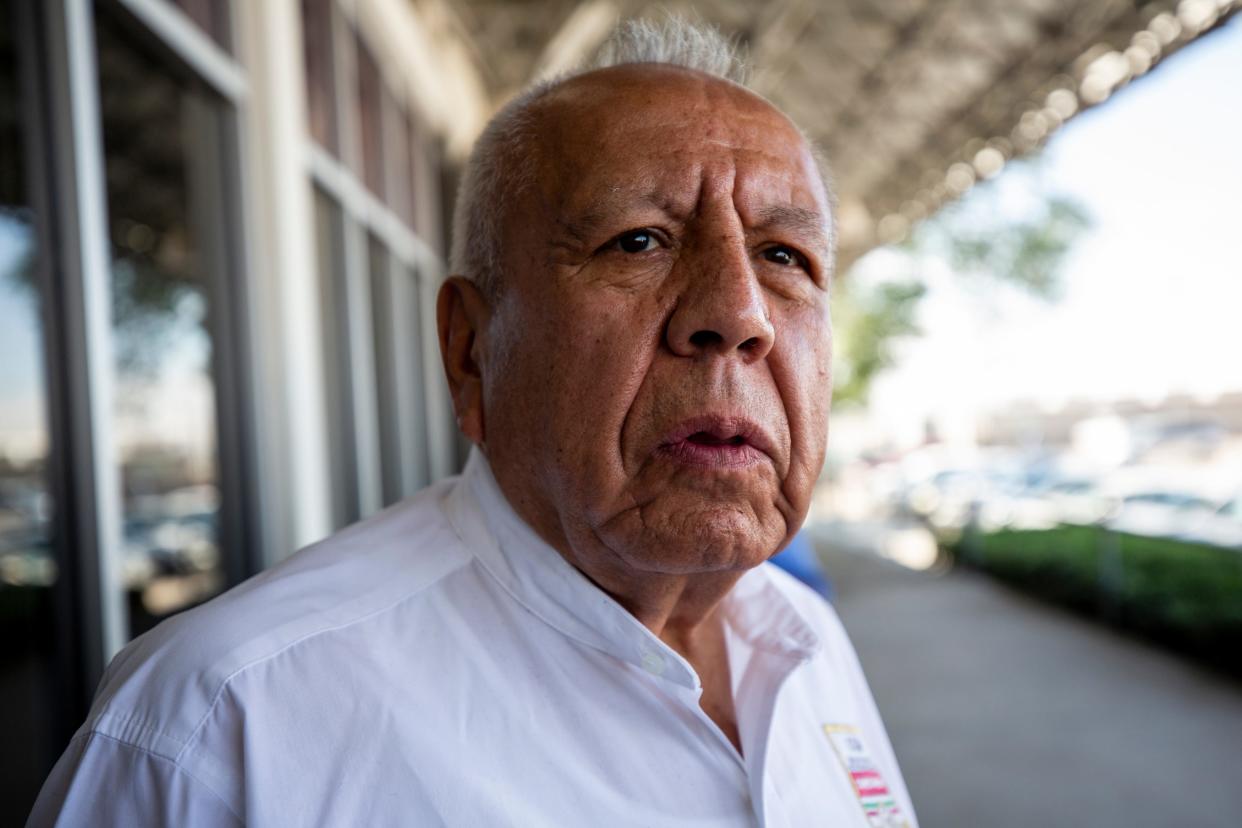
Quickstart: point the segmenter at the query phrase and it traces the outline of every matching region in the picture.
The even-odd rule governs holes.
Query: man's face
[[[801,525],[825,451],[830,395],[828,202],[808,146],[787,119],[756,96],[734,85],[670,66],[640,65],[603,70],[570,81],[538,105],[536,182],[505,217],[503,286],[481,338],[484,445],[496,477],[519,513],[548,541],[589,572],[674,574],[745,569],[775,553]]]

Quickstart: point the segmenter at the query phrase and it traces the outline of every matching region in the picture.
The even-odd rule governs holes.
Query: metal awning
[[[1007,161],[1035,150],[1063,123],[1156,67],[1164,58],[1220,25],[1242,7],[1242,0],[788,0],[761,3],[736,0],[700,0],[694,3],[629,0],[464,0],[444,6],[445,0],[412,0],[451,15],[471,47],[494,107],[537,76],[572,65],[596,48],[616,18],[679,13],[711,22],[749,48],[756,70],[754,86],[794,118],[826,150],[834,170],[841,203],[841,265],[845,267],[875,245],[903,238],[911,225],[967,191],[977,180],[995,175]]]

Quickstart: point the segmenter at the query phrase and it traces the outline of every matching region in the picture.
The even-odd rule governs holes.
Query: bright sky
[[[900,365],[877,381],[872,394],[872,412],[880,419],[923,420],[929,413],[952,417],[1014,399],[1035,399],[1051,406],[1071,397],[1159,399],[1182,391],[1206,397],[1242,387],[1242,57],[1242,15],[1220,30],[1191,45],[1102,105],[1070,121],[1046,147],[1042,174],[1051,189],[1079,200],[1093,217],[1093,224],[1065,263],[1063,299],[1052,305],[1008,294],[990,314],[944,269],[935,274],[920,319],[926,336],[904,344]],[[905,275],[891,251],[876,251],[857,271],[866,280]]]

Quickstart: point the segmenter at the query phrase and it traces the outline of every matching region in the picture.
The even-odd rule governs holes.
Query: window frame
[[[430,159],[416,166],[424,147],[415,148],[417,118],[407,89],[386,74],[381,51],[369,42],[352,5],[328,0],[333,55],[325,59],[333,69],[335,151],[318,143],[308,122],[303,126],[305,164],[310,186],[333,201],[340,217],[339,236],[344,241],[339,276],[343,283],[345,329],[342,353],[327,361],[348,365],[351,414],[328,428],[347,426],[352,468],[333,470],[332,475],[355,481],[360,516],[370,514],[386,504],[382,452],[393,448],[401,459],[400,480],[404,495],[457,470],[456,445],[453,439],[451,409],[440,363],[433,303],[446,269],[435,245],[410,225],[431,200],[416,167],[432,168]],[[420,316],[416,333],[390,319],[389,354],[377,354],[369,249],[374,238],[387,252],[387,284],[392,294],[416,297]],[[366,185],[359,108],[359,46],[371,51],[379,70],[379,151],[383,194],[376,194]],[[409,221],[401,216],[393,176],[405,168]],[[381,395],[376,371],[386,366],[401,380],[396,388]],[[382,422],[395,418],[397,447],[384,446]],[[410,147],[402,149],[397,140],[398,121],[403,121],[410,136]],[[387,412],[379,410],[385,399],[397,409]],[[394,155],[402,150],[412,157],[399,161]],[[422,377],[421,387],[415,389],[415,377]]]
[[[247,95],[246,74],[238,63],[179,9],[164,0],[16,0],[41,60],[32,126],[39,131],[47,157],[32,160],[32,200],[37,200],[41,238],[40,287],[44,298],[50,422],[50,478],[55,503],[53,522],[65,584],[56,606],[73,620],[66,639],[73,710],[67,721],[80,721],[109,660],[130,638],[123,578],[123,504],[112,408],[116,383],[111,312],[112,282],[95,25],[97,14],[115,15],[141,41],[172,61],[170,71],[188,73],[221,101],[208,156],[196,158],[194,174],[218,182],[207,208],[216,216],[202,245],[208,254],[206,274],[212,310],[212,379],[216,396],[217,464],[221,499],[218,532],[226,589],[260,569],[253,418],[246,416],[253,401],[247,273],[251,272],[245,242],[241,127]]]

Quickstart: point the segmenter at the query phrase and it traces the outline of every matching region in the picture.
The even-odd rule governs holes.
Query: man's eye
[[[761,255],[768,261],[783,266],[802,266],[803,262],[801,256],[793,250],[784,246],[774,246],[763,251]]]
[[[648,251],[656,247],[657,241],[651,232],[644,230],[633,230],[625,233],[618,237],[613,244],[624,252],[634,254]]]

